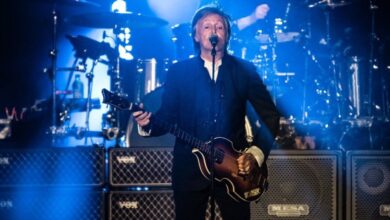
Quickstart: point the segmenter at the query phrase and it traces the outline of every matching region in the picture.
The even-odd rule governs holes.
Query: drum
[[[129,100],[137,102],[141,101],[143,97],[153,91],[157,88],[164,84],[166,78],[166,74],[173,61],[167,58],[161,59],[149,58],[151,59],[141,59],[129,61],[125,60],[121,61],[121,79],[123,92],[127,95]]]
[[[175,138],[172,134],[167,134],[157,137],[153,137],[145,138],[140,136],[138,133],[137,123],[133,123],[133,118],[128,117],[127,119],[128,121],[126,130],[125,145],[129,147],[139,146],[146,147],[172,147],[175,142]],[[146,110],[154,113],[161,107],[161,102],[162,94],[164,90],[164,86],[160,86],[151,92],[145,95],[141,101],[143,103]]]
[[[348,72],[348,96],[349,100],[352,105],[353,109],[353,113],[355,117],[359,117],[365,115],[363,111],[364,105],[363,107],[364,101],[364,83],[366,82],[366,78],[363,78],[363,70],[364,72],[362,65],[363,64],[362,59],[356,56],[352,56],[349,61]]]
[[[156,59],[152,58],[153,59],[138,60],[137,63],[137,73],[138,73],[142,74],[142,78],[140,82],[140,90],[139,90],[141,94],[147,94],[151,92],[157,88],[158,87],[157,80],[157,74],[156,69],[157,63]]]

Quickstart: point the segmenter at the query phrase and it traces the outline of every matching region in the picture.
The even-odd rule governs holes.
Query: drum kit
[[[352,57],[348,65],[342,66],[335,62],[335,57],[331,53],[327,58],[325,66],[320,57],[310,49],[311,25],[310,21],[305,21],[299,30],[287,30],[285,18],[274,18],[272,31],[257,29],[256,33],[248,39],[232,36],[231,44],[236,46],[228,52],[250,61],[255,65],[261,77],[270,91],[275,102],[284,115],[281,132],[284,137],[278,139],[286,142],[286,137],[297,137],[296,130],[293,126],[300,127],[315,124],[316,130],[320,127],[326,128],[333,119],[345,121],[365,120],[360,117],[367,115],[364,111],[364,102],[361,87],[361,68],[358,57]],[[75,36],[67,35],[66,37],[74,49],[76,60],[73,67],[68,69],[56,68],[57,15],[53,9],[53,37],[52,64],[53,85],[55,85],[56,71],[70,71],[66,88],[69,88],[74,72],[84,72],[88,81],[87,98],[80,100],[66,98],[67,92],[62,93],[53,88],[53,103],[61,102],[61,106],[67,106],[58,112],[57,108],[53,107],[53,121],[51,129],[54,139],[61,135],[65,136],[81,130],[83,135],[78,137],[87,137],[89,130],[89,112],[95,108],[100,108],[98,101],[91,98],[94,65],[99,62],[109,66],[109,71],[111,90],[134,101],[140,102],[153,95],[153,91],[163,85],[166,71],[172,60],[179,60],[194,56],[190,24],[186,23],[171,26],[172,40],[176,49],[174,58],[167,58],[162,61],[153,58],[147,59],[136,59],[130,54],[126,62],[121,56],[121,47],[128,48],[126,52],[132,51],[129,39],[134,28],[155,28],[165,26],[169,23],[160,18],[129,12],[116,13],[97,10],[95,11],[66,17],[65,21],[70,24],[90,28],[113,29],[114,48],[107,42],[102,42],[80,35]],[[104,115],[103,130],[98,136],[102,136],[109,140],[115,139],[118,146],[122,144],[120,139],[129,131],[125,131],[129,126],[115,109],[111,109]],[[340,7],[348,6],[349,2],[342,2],[334,3],[329,0],[322,0],[305,6],[307,10],[320,9],[324,11],[325,17],[325,40],[328,44],[331,40],[330,31],[331,26],[330,17],[330,11]],[[75,110],[87,112],[86,127],[79,129],[64,126],[69,118],[68,113]],[[74,7],[85,6],[99,7],[97,4],[83,0],[53,0],[57,5],[64,4]],[[300,51],[281,52],[285,45],[293,45]],[[87,59],[94,60],[91,70],[87,71],[85,65]],[[319,72],[318,76],[312,76],[310,65],[317,67],[314,71]],[[313,145],[306,142],[298,145],[313,148]],[[295,63],[290,61],[298,57],[303,62]],[[124,82],[131,84],[130,89],[122,87]],[[291,108],[291,104],[295,106],[291,112],[283,112],[287,108]],[[247,53],[248,49],[256,48],[254,54]],[[123,71],[135,73],[124,76]],[[103,39],[108,36],[105,31]],[[293,64],[299,67],[294,69]],[[57,122],[60,114],[60,123]],[[348,81],[344,80],[346,74]],[[366,125],[371,123],[360,123]]]
[[[119,113],[114,108],[109,110],[103,117],[103,127],[101,132],[90,131],[89,121],[90,115],[92,109],[100,109],[100,100],[92,98],[92,92],[95,66],[100,63],[108,66],[108,74],[110,77],[110,82],[111,90],[122,96],[126,96],[136,101],[140,101],[145,94],[149,93],[162,84],[162,77],[156,76],[156,71],[157,63],[156,59],[136,59],[129,53],[121,53],[131,51],[130,39],[132,29],[149,28],[155,28],[167,25],[166,21],[160,18],[124,11],[120,11],[122,13],[102,11],[100,6],[96,3],[85,0],[55,0],[48,2],[53,4],[52,17],[52,49],[50,52],[52,63],[49,70],[53,86],[52,93],[52,119],[50,130],[53,145],[65,137],[73,136],[79,139],[84,139],[87,144],[87,137],[103,137],[107,140],[116,140],[115,146],[120,144],[120,139],[124,133]],[[112,29],[113,36],[109,36],[104,30],[103,39],[108,38],[114,41],[114,46],[104,40],[98,41],[82,35],[66,35],[66,38],[70,43],[73,48],[75,60],[70,68],[57,68],[57,36],[59,20],[57,10],[61,7],[71,7],[75,9],[84,8],[90,8],[92,12],[85,13],[68,16],[60,20],[69,24],[82,27],[97,29]],[[78,82],[81,86],[80,95],[70,98],[70,94],[75,94],[71,87],[71,82],[74,91],[76,81],[74,75],[75,72],[80,73],[84,73],[87,80],[87,97],[84,99],[83,82]],[[70,117],[73,112],[85,112],[86,116],[85,127],[69,126]],[[63,72],[65,71],[69,72],[67,82],[64,90],[57,90],[56,85],[57,72]],[[133,75],[135,83],[131,84],[131,92],[128,86],[124,89],[123,82],[124,75]],[[125,74],[121,72],[124,65],[124,70],[132,71],[131,74]],[[87,68],[87,61],[92,61],[92,66]],[[128,59],[130,64],[131,68],[124,64]],[[169,61],[162,60],[163,66]]]

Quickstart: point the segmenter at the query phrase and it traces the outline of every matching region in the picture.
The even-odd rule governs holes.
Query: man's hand
[[[244,153],[237,159],[239,174],[242,175],[247,175],[252,172],[252,171],[257,165],[258,167],[257,162],[254,156],[250,153]]]
[[[244,17],[240,18],[233,22],[234,23],[237,25],[238,30],[240,30],[240,31],[248,27],[253,24],[258,20],[264,19],[267,15],[270,9],[270,7],[266,4],[261,4],[256,7],[256,8],[252,13]]]
[[[151,116],[151,112],[137,111],[135,112],[133,112],[133,116],[138,125],[140,125],[142,127],[147,127],[145,126],[149,125]],[[140,107],[141,108],[143,108],[143,104],[141,102]]]
[[[270,9],[268,5],[266,4],[262,4],[257,6],[255,12],[254,10],[254,15],[257,20],[259,19],[263,19],[267,16],[268,12]]]

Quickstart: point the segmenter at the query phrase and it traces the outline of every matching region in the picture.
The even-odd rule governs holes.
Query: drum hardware
[[[100,101],[98,98],[92,99],[89,102],[88,99],[82,98],[71,98],[69,99],[65,99],[63,103],[64,109],[66,109],[71,112],[75,112],[86,111],[88,108],[88,104],[90,105],[89,109],[100,109],[101,105],[100,106]]]
[[[348,97],[351,103],[354,110],[353,114],[354,114],[355,117],[359,117],[362,115],[363,101],[361,83],[362,85],[362,81],[361,71],[359,63],[360,61],[358,57],[354,56],[351,61],[352,61],[349,67],[349,69],[351,73],[349,85],[349,95]]]
[[[66,37],[71,43],[75,52],[75,56],[76,58],[80,58],[84,60],[88,58],[92,59],[93,60],[98,60],[101,56],[106,55],[109,59],[113,59],[117,56],[117,52],[112,48],[111,47],[109,43],[105,42],[99,42],[90,38],[79,35],[76,36],[66,35]]]
[[[91,99],[89,102],[88,99],[80,98],[65,98],[62,102],[60,106],[57,107],[58,117],[57,115],[58,124],[53,134],[58,138],[62,138],[67,136],[86,137],[96,137],[100,136],[92,132],[90,132],[88,128],[75,127],[75,126],[70,127],[69,122],[71,118],[70,114],[73,112],[82,112],[88,110],[88,102],[91,109],[100,109],[100,99]],[[57,91],[62,95],[67,95],[72,94],[72,91]]]
[[[353,143],[343,143],[346,141],[352,141],[347,138],[349,137],[352,138],[353,141],[357,143],[360,142],[360,147],[353,146],[354,149],[358,149],[361,147],[368,149],[374,149],[374,140],[373,142],[374,137],[372,129],[373,127],[374,121],[373,117],[361,117],[347,120],[343,120],[341,124],[342,128],[342,132],[338,140],[337,145],[340,150],[347,151],[351,146],[346,146]],[[366,138],[366,140],[361,139],[362,138]],[[361,138],[357,140],[358,137]]]
[[[60,124],[64,125],[67,122],[71,119],[70,116],[69,112],[70,113],[67,109],[62,110],[64,111],[59,112],[58,117],[59,115],[59,120]]]
[[[101,56],[106,55],[107,57],[112,59],[113,56],[115,56],[115,52],[108,43],[95,41],[95,40],[79,35],[76,36],[66,35],[66,37],[72,45],[75,52],[74,56],[76,58],[73,63],[72,68],[70,68],[70,72],[68,78],[65,88],[69,88],[74,72],[80,70],[85,73],[88,80],[92,80],[93,77],[92,72],[97,62],[103,62],[100,58]],[[90,72],[86,73],[87,71],[87,67],[86,62],[88,58],[93,59],[93,65]],[[61,100],[64,101],[64,98]]]
[[[51,136],[51,143],[54,147],[55,141],[56,123],[56,119],[57,115],[56,106],[57,102],[55,92],[56,94],[56,79],[57,73],[56,75],[57,67],[57,27],[58,17],[57,13],[56,4],[53,4],[52,17],[52,48],[50,51],[51,65],[49,75],[50,80],[51,78],[52,90],[52,106],[51,111],[52,109],[51,124],[50,128]]]
[[[135,101],[140,102],[143,96],[151,92],[157,88],[157,80],[156,67],[157,63],[156,59],[152,58],[153,59],[139,60],[137,62],[137,72],[139,77],[136,78],[141,78],[141,80],[136,80],[139,82],[137,86],[138,87],[137,91],[143,95],[137,93]],[[141,82],[144,82],[144,85],[140,85]]]
[[[85,138],[92,137],[104,137],[104,134],[100,131],[88,131],[90,130],[84,127],[80,127],[73,125],[72,127],[64,126],[57,126],[56,129],[55,134],[57,139],[58,138],[75,137],[76,139],[81,140]]]
[[[51,64],[50,68],[47,68],[43,71],[48,74],[50,80],[52,85],[51,94],[51,124],[49,129],[51,136],[51,144],[54,145],[55,143],[55,138],[57,119],[57,111],[56,107],[57,107],[56,83],[57,71],[63,71],[57,68],[57,58],[58,54],[57,45],[57,39],[58,23],[59,19],[58,14],[58,6],[70,6],[79,7],[83,6],[92,7],[100,7],[100,5],[90,1],[86,0],[40,0],[41,2],[53,5],[52,6],[51,17],[51,49],[49,55],[51,60]]]
[[[138,13],[128,12],[115,13],[113,12],[92,12],[73,16],[66,18],[66,21],[72,24],[86,27],[99,28],[113,28],[115,47],[115,54],[110,58],[111,66],[109,70],[109,74],[111,77],[111,90],[122,96],[127,96],[123,92],[121,82],[120,59],[119,52],[124,49],[124,52],[128,52],[132,48],[129,42],[131,35],[131,28],[153,28],[163,26],[167,24],[165,20],[155,17],[145,16]],[[108,123],[111,128],[120,128],[119,112],[112,108],[105,116],[108,117],[103,121]],[[121,133],[116,136],[117,141],[116,146],[119,146],[119,140]],[[104,31],[103,39],[107,37]],[[122,41],[126,45],[123,47]],[[86,42],[90,43],[92,42],[88,41]],[[133,59],[131,55],[130,59]]]
[[[330,60],[330,64],[328,68],[330,75],[331,73],[331,78],[329,88],[330,91],[332,91],[337,110],[337,117],[342,117],[341,112],[342,107],[342,103],[339,95],[337,95],[342,93],[341,89],[343,88],[339,87],[341,78],[340,80],[339,78],[340,74],[338,74],[337,69],[338,63],[336,62],[336,58],[334,54],[333,50],[331,50],[329,60]],[[330,26],[331,28],[330,21],[330,14],[331,10],[329,9],[335,9],[333,8],[348,5],[347,3],[332,3],[331,0],[328,0],[324,6],[320,5],[324,8],[325,21],[326,33],[325,45],[329,48],[330,48],[331,39],[330,32]]]
[[[296,41],[299,39],[300,35],[300,33],[298,32],[276,32],[275,34],[275,38],[277,43],[283,43],[292,41]],[[262,44],[268,44],[272,43],[272,38],[270,35],[266,34],[262,34],[262,31],[258,31],[257,35],[255,37],[256,40]]]
[[[102,42],[100,43],[81,36],[74,37],[72,38],[68,37],[77,50],[76,51],[76,57],[92,58],[94,61],[91,71],[86,74],[88,81],[88,101],[90,97],[92,87],[93,71],[97,61],[101,55],[106,54],[110,62],[109,74],[111,78],[111,89],[117,93],[117,94],[124,95],[122,90],[120,68],[120,52],[126,52],[123,54],[130,55],[124,58],[133,59],[133,56],[127,52],[131,51],[132,47],[129,43],[131,32],[130,28],[152,28],[165,25],[167,22],[161,19],[128,12],[117,13],[111,12],[94,12],[67,17],[65,21],[75,25],[96,28],[112,28],[115,36],[111,38],[114,40],[115,46],[113,50],[108,43]],[[111,116],[104,121],[109,123],[112,128],[120,128],[120,120],[113,118],[119,118],[119,113],[112,109],[108,115]],[[89,122],[89,116],[90,108],[88,103],[87,108],[87,116],[86,125],[88,128]],[[117,139],[116,145],[119,146],[119,139],[121,135],[116,135]],[[104,31],[103,36],[103,40],[108,37]]]
[[[325,21],[325,37],[320,42],[325,46],[330,53],[327,58],[328,63],[325,67],[319,62],[318,58],[308,47],[307,39],[311,39],[311,22],[310,13],[308,13],[309,17],[308,17],[306,34],[303,34],[302,48],[306,55],[304,80],[307,82],[308,78],[308,61],[313,62],[320,71],[322,76],[327,78],[325,87],[320,88],[320,87],[315,88],[315,92],[319,95],[323,95],[324,96],[323,100],[326,105],[324,110],[329,117],[331,113],[335,113],[337,118],[342,118],[342,108],[343,110],[342,93],[343,89],[341,83],[342,79],[340,76],[340,64],[334,53],[330,44],[332,40],[330,33],[331,26],[330,21],[332,10],[338,7],[349,5],[350,3],[346,2],[334,3],[330,0],[325,0],[314,3],[307,6],[309,8],[318,8],[323,9]],[[307,83],[304,83],[304,98],[302,120],[306,120],[311,107],[307,102]],[[330,106],[335,106],[335,108]]]
[[[84,63],[77,63],[73,66],[75,67],[63,67],[57,68],[57,72],[69,72],[67,71],[74,72],[86,72],[87,65],[83,62]],[[48,70],[44,69],[44,73],[45,72]]]
[[[72,45],[75,52],[75,60],[71,69],[68,79],[67,83],[66,88],[69,88],[71,80],[73,77],[74,70],[82,69],[85,73],[85,77],[87,78],[87,99],[66,99],[65,96],[62,98],[62,102],[66,111],[63,112],[62,118],[67,118],[69,113],[75,110],[81,110],[86,112],[85,126],[87,131],[89,130],[89,126],[90,116],[91,110],[95,108],[100,108],[99,100],[93,100],[91,96],[92,96],[92,87],[94,75],[94,69],[98,63],[102,62],[101,56],[105,55],[110,60],[107,63],[114,59],[117,55],[114,49],[106,42],[99,42],[90,38],[79,35],[76,36],[66,35],[66,37]],[[86,70],[86,63],[87,59],[92,59],[92,65],[89,71]],[[87,138],[85,138],[85,144],[87,144]]]
[[[99,14],[99,13],[86,15],[88,17],[92,15],[92,17],[98,14],[112,20],[108,22],[102,24],[104,25],[109,25],[113,30],[114,36],[110,37],[105,32],[103,38],[109,37],[115,42],[115,51],[119,51],[112,63],[112,69],[108,70],[111,77],[111,87],[119,96],[126,97],[129,95],[123,92],[122,81],[123,77],[121,72],[120,63],[121,58],[128,60],[133,60],[134,58],[131,53],[132,47],[130,43],[131,33],[131,28],[137,27],[141,28],[156,27],[168,24],[164,20],[157,18],[144,16],[140,14],[134,14],[131,12],[127,12],[123,13],[107,13]],[[115,138],[116,142],[115,146],[120,146],[121,140],[125,132],[121,130],[122,127],[120,117],[120,112],[113,108],[105,115],[104,124],[105,138],[110,140]],[[148,66],[146,72],[154,71],[152,66],[150,70]],[[151,87],[154,82],[150,82],[149,89],[153,89]],[[140,83],[137,79],[136,86],[139,87]],[[141,92],[138,88],[135,93],[141,93]],[[144,70],[137,69],[137,73]],[[136,74],[138,79],[140,74]],[[140,98],[141,97],[137,94],[136,97]]]
[[[321,128],[321,123],[315,121],[311,121],[303,123],[296,121],[293,117],[287,118],[282,117],[280,120],[280,128],[277,136],[275,140],[278,145],[279,149],[297,149],[299,150],[316,149],[317,147],[315,135],[306,132],[302,132],[310,129],[307,128],[312,128],[313,126],[317,126]]]
[[[124,135],[120,128],[119,115],[118,117],[119,112],[114,109],[111,109],[106,113],[102,115],[102,124],[103,130],[102,128],[103,133],[103,137],[108,140],[116,140],[115,146],[118,147],[120,138]]]
[[[108,140],[115,139],[116,143],[115,144],[116,148],[120,146],[120,140],[124,133],[120,128],[121,128],[120,112],[116,109],[111,107],[109,111],[102,116],[106,116],[104,122],[103,131],[106,131],[104,137]],[[110,70],[109,69],[109,74],[111,78],[111,87],[113,91],[117,94],[124,97],[128,97],[128,94],[124,93],[122,85],[122,78],[121,74],[122,72],[120,66],[121,55],[118,53],[114,60],[113,64]],[[115,50],[119,52],[121,46],[121,42],[124,40],[129,43],[131,37],[130,32],[132,31],[128,28],[122,28],[121,26],[115,25],[113,28],[114,37],[112,37],[115,43]],[[121,36],[124,30],[128,30],[128,36],[123,38]]]
[[[44,72],[48,73],[51,80],[52,88],[51,115],[52,113],[51,120],[51,125],[49,129],[51,136],[51,142],[54,146],[56,137],[58,137],[57,120],[58,115],[60,115],[60,121],[64,121],[68,119],[68,115],[66,111],[65,112],[57,113],[57,106],[58,102],[57,98],[58,92],[56,87],[56,83],[57,71],[65,71],[70,70],[72,74],[69,75],[72,76],[74,71],[80,71],[80,70],[84,71],[84,65],[76,65],[78,61],[77,62],[77,58],[74,63],[72,68],[57,68],[57,31],[58,21],[57,6],[58,4],[74,6],[75,5],[93,5],[92,2],[84,1],[85,0],[79,1],[75,1],[71,0],[63,1],[58,0],[56,1],[52,1],[53,5],[52,16],[52,48],[50,52],[51,62],[51,67],[44,70]],[[70,78],[69,76],[68,84],[67,89],[70,82]],[[78,51],[87,51],[82,49]],[[70,38],[68,39],[73,40],[74,38]]]
[[[369,55],[368,84],[368,104],[369,102],[370,106],[368,109],[368,116],[372,116],[373,110],[371,106],[371,104],[373,100],[373,70],[378,67],[377,63],[377,59],[378,60],[374,53],[375,46],[375,42],[378,41],[378,36],[377,36],[375,27],[376,23],[376,11],[379,7],[374,3],[375,1],[374,0],[370,0],[369,2],[370,16],[370,26],[371,24],[370,30]],[[383,115],[386,115],[386,112],[384,110]],[[382,95],[383,94],[387,91],[382,91]]]
[[[287,81],[289,77],[291,77],[295,76],[295,73],[293,72],[279,72],[275,73],[276,76],[285,77],[286,77]]]
[[[103,137],[107,139],[108,140],[112,140],[116,139],[119,135],[119,128],[117,127],[110,127],[112,128],[107,128],[103,129]]]
[[[279,71],[277,66],[279,59],[276,49],[284,43],[291,42],[297,42],[301,37],[301,32],[287,32],[287,17],[289,13],[290,4],[287,4],[286,10],[284,18],[276,18],[275,17],[272,30],[271,28],[269,34],[260,29],[256,33],[254,39],[256,42],[256,47],[259,47],[257,53],[252,61],[257,68],[259,73],[266,84],[272,88],[271,94],[275,103],[278,102],[278,98],[280,95],[281,90],[279,88],[281,84],[285,84],[289,82],[291,78],[295,75],[295,72],[286,70]],[[286,67],[288,66],[286,63]]]

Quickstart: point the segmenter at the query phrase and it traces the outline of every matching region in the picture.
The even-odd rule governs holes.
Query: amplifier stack
[[[174,210],[173,193],[171,187],[171,178],[173,151],[172,147],[148,147],[112,148],[107,151],[103,148],[78,147],[74,148],[56,148],[18,151],[14,150],[0,150],[0,219],[44,219],[174,219]],[[390,151],[351,151],[344,155],[337,151],[273,150],[268,160],[269,185],[268,192],[264,193],[259,202],[251,204],[251,219],[336,219],[356,220],[361,219],[390,219]],[[217,219],[222,220],[217,206]],[[206,216],[210,216],[209,209]]]
[[[75,148],[53,148],[30,150],[0,150],[0,219],[20,220],[29,219],[39,220],[66,219],[105,219],[105,211],[103,189],[105,174],[105,153],[103,148],[77,147]]]

